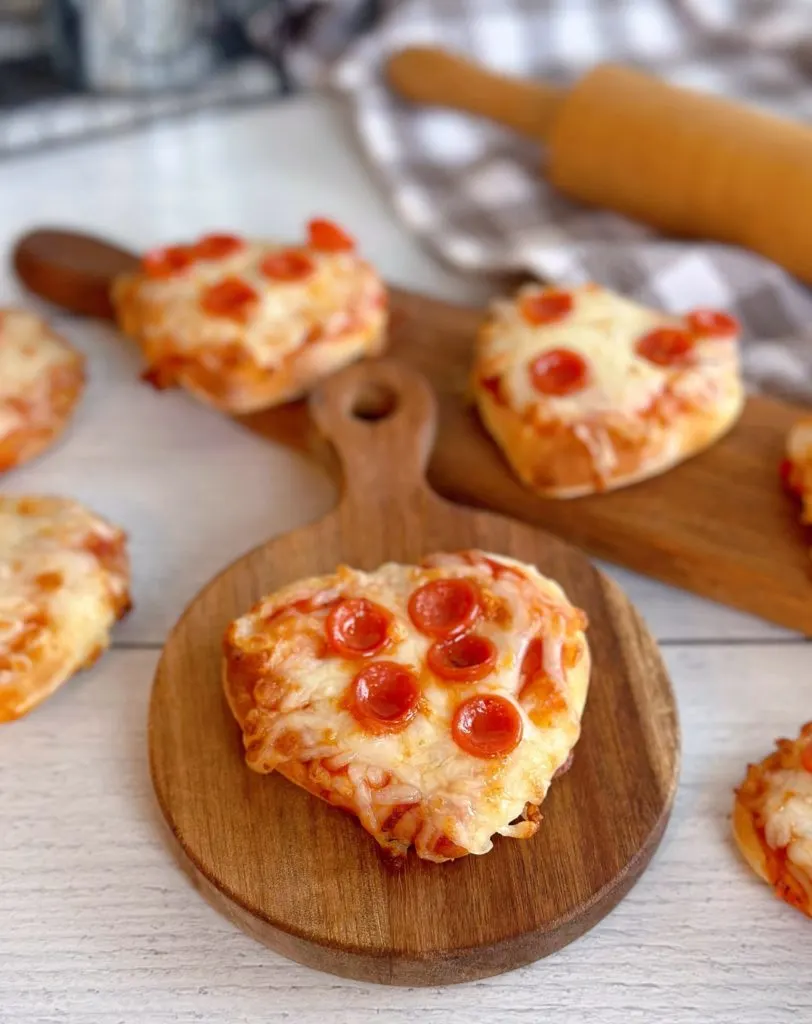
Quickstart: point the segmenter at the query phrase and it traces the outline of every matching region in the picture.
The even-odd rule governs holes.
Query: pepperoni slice
[[[435,579],[418,588],[411,596],[408,607],[411,620],[422,633],[434,637],[445,637],[469,627],[476,620],[480,611],[479,594],[476,587],[470,580],[464,578]]]
[[[589,374],[587,364],[579,354],[569,349],[553,349],[538,356],[529,366],[530,381],[537,392],[551,396],[565,396],[581,390],[586,386]]]
[[[389,642],[388,632],[392,617],[385,608],[365,598],[349,598],[340,601],[330,612],[326,621],[326,634],[328,643],[335,652],[346,657],[368,657],[380,652]]]
[[[194,247],[194,254],[198,259],[214,260],[224,258],[235,253],[244,247],[244,242],[237,236],[226,234],[212,234],[203,237]]]
[[[355,677],[350,685],[348,708],[357,721],[368,730],[377,733],[402,731],[415,716],[420,699],[420,690],[417,678],[406,666],[390,661],[377,661],[363,668]]]
[[[454,682],[468,682],[482,680],[492,671],[497,657],[497,649],[490,639],[476,634],[464,633],[432,644],[427,653],[427,662],[429,669],[442,679]]]
[[[724,312],[707,309],[698,309],[686,314],[686,321],[689,328],[693,333],[702,337],[724,337],[738,335],[740,328],[738,321],[732,316]]]
[[[525,321],[535,326],[549,324],[562,320],[572,311],[574,303],[572,295],[567,292],[551,289],[546,291],[524,296],[520,299],[519,308],[521,315]]]
[[[167,278],[183,272],[193,261],[192,251],[186,246],[172,246],[151,250],[142,257],[141,265],[144,272],[148,277],[158,279]]]
[[[308,236],[309,244],[315,249],[322,252],[343,252],[352,251],[355,247],[355,240],[335,223],[329,220],[316,218],[308,222]]]
[[[294,281],[301,280],[309,276],[314,271],[314,265],[309,256],[297,250],[284,250],[268,255],[259,266],[262,274],[271,279],[282,281]]]
[[[651,331],[638,340],[636,347],[637,354],[650,362],[662,367],[684,364],[692,352],[695,344],[694,339],[688,331],[675,327],[662,327]]]
[[[523,730],[522,718],[516,706],[507,698],[499,695],[480,695],[465,700],[457,708],[452,721],[452,737],[461,749],[472,756],[485,759],[505,756],[513,751],[521,741]]]
[[[200,300],[203,310],[210,315],[238,320],[245,319],[249,306],[257,300],[258,296],[255,290],[245,282],[236,277],[228,277],[212,285],[203,292]]]
[[[801,766],[808,772],[812,773],[812,742],[810,742],[802,749],[800,757]]]

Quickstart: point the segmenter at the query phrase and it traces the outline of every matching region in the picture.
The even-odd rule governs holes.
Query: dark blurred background
[[[0,0],[0,155],[132,127],[149,120],[212,105],[231,105],[264,101],[316,80],[320,69],[354,37],[367,29],[394,2],[385,0]]]

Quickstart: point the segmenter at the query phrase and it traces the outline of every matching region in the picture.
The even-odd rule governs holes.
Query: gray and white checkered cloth
[[[744,324],[744,369],[752,388],[812,402],[812,292],[771,263],[743,250],[717,245],[673,242],[615,214],[588,210],[557,195],[540,178],[538,146],[500,127],[447,111],[416,108],[395,99],[384,85],[379,71],[384,56],[410,44],[433,44],[466,54],[498,71],[567,83],[601,61],[628,62],[684,85],[734,96],[793,118],[812,120],[812,4],[807,0],[519,0],[406,0],[390,9],[374,31],[357,41],[334,69],[332,83],[350,97],[360,138],[403,221],[439,255],[461,269],[484,272],[527,271],[558,282],[596,281],[643,301],[677,312],[705,305],[733,311]]]

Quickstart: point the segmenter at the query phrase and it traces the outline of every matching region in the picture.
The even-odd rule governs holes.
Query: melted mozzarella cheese
[[[486,565],[473,566],[459,556],[447,555],[430,558],[425,568],[389,563],[370,574],[344,569],[336,576],[305,581],[274,596],[232,626],[235,646],[248,642],[251,650],[266,648],[269,657],[265,673],[285,680],[279,711],[270,715],[259,760],[260,770],[270,770],[285,757],[273,751],[274,742],[292,731],[300,742],[295,759],[335,758],[355,766],[359,787],[369,771],[393,773],[395,780],[384,793],[376,792],[374,807],[365,808],[372,821],[361,819],[371,831],[382,826],[388,805],[422,800],[435,827],[471,853],[485,853],[492,847],[491,837],[521,815],[527,803],[540,804],[557,769],[565,762],[578,737],[588,678],[586,643],[579,673],[564,673],[561,662],[561,628],[577,614],[559,587],[532,568],[500,556],[490,556],[498,563],[518,568],[522,576],[506,573],[495,580]],[[397,643],[377,656],[418,670],[423,704],[420,712],[402,732],[374,736],[363,729],[340,703],[360,665],[339,657],[322,657],[320,642],[326,610],[292,618],[289,629],[262,628],[272,610],[317,591],[326,596],[365,597],[394,612]],[[509,612],[510,628],[486,619],[478,621],[475,632],[488,637],[498,649],[495,670],[479,683],[448,683],[435,678],[424,665],[431,639],[417,631],[408,617],[408,597],[422,583],[441,576],[471,577]],[[522,718],[523,738],[518,747],[506,757],[485,761],[462,752],[453,739],[450,722],[461,699],[478,693],[501,694],[514,703]],[[541,633],[544,637],[545,670],[564,697],[566,710],[546,727],[537,726],[519,701],[520,667],[530,641]]]
[[[594,284],[571,290],[574,302],[572,311],[560,320],[549,324],[532,325],[521,314],[521,298],[539,291],[537,286],[525,286],[513,300],[494,303],[492,328],[482,355],[494,372],[500,372],[511,406],[522,411],[535,408],[542,399],[551,416],[566,421],[583,420],[600,413],[631,414],[646,409],[663,390],[673,371],[650,362],[636,354],[636,344],[647,333],[657,328],[682,326],[680,319],[646,308]],[[529,367],[537,357],[548,351],[561,348],[572,351],[584,358],[590,376],[586,388],[568,396],[540,396],[533,387]],[[696,346],[700,363],[695,372],[684,374],[679,386],[686,398],[707,392],[708,371],[721,359],[726,363],[736,355],[735,343],[730,338],[701,340]]]
[[[171,336],[172,348],[180,351],[224,347],[239,343],[261,367],[276,367],[287,354],[303,345],[314,327],[326,335],[337,334],[351,326],[352,318],[379,316],[383,286],[371,268],[351,252],[323,253],[303,248],[314,264],[314,271],[302,280],[275,281],[262,274],[260,267],[264,259],[286,247],[257,242],[247,242],[237,251],[223,258],[196,260],[190,267],[165,279],[138,278],[138,298],[149,307],[151,315],[143,323],[145,341]],[[201,307],[201,296],[207,288],[233,276],[253,288],[258,297],[249,310],[245,321],[210,315]]]
[[[95,552],[100,549],[114,550],[123,566],[123,533],[74,502],[58,498],[0,497],[0,721],[16,717],[30,708],[107,645],[110,627],[128,605],[128,579],[121,565],[104,565]]]
[[[38,317],[23,310],[5,309],[0,311],[0,438],[27,423],[27,414],[19,401],[38,400],[40,384],[47,387],[50,376],[56,367],[76,362],[77,354]]]
[[[786,848],[788,858],[812,874],[812,773],[801,770],[782,769],[768,774],[768,788],[763,807],[765,837],[769,845],[775,849]]]
[[[787,437],[787,455],[792,461],[797,463],[812,462],[812,418],[805,418],[792,425]]]

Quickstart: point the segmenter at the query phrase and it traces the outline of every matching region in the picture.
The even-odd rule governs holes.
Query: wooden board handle
[[[104,240],[88,234],[52,228],[34,230],[20,238],[13,251],[13,265],[20,279],[30,291],[42,298],[70,312],[80,315],[114,319],[114,313],[110,300],[110,289],[115,277],[136,269],[139,258],[132,253]]]
[[[316,425],[335,447],[342,465],[344,488],[343,503],[374,510],[376,517],[385,516],[384,505],[392,500],[399,503],[426,489],[424,474],[436,434],[436,401],[427,381],[418,373],[393,359],[362,361],[340,372],[317,387],[309,399],[309,408]]]
[[[385,68],[386,79],[391,88],[401,96],[413,102],[443,106],[488,118],[534,138],[546,139],[551,122],[562,100],[562,91],[548,84],[520,80],[489,71],[461,57],[438,48],[413,47],[402,50],[389,58]]]

